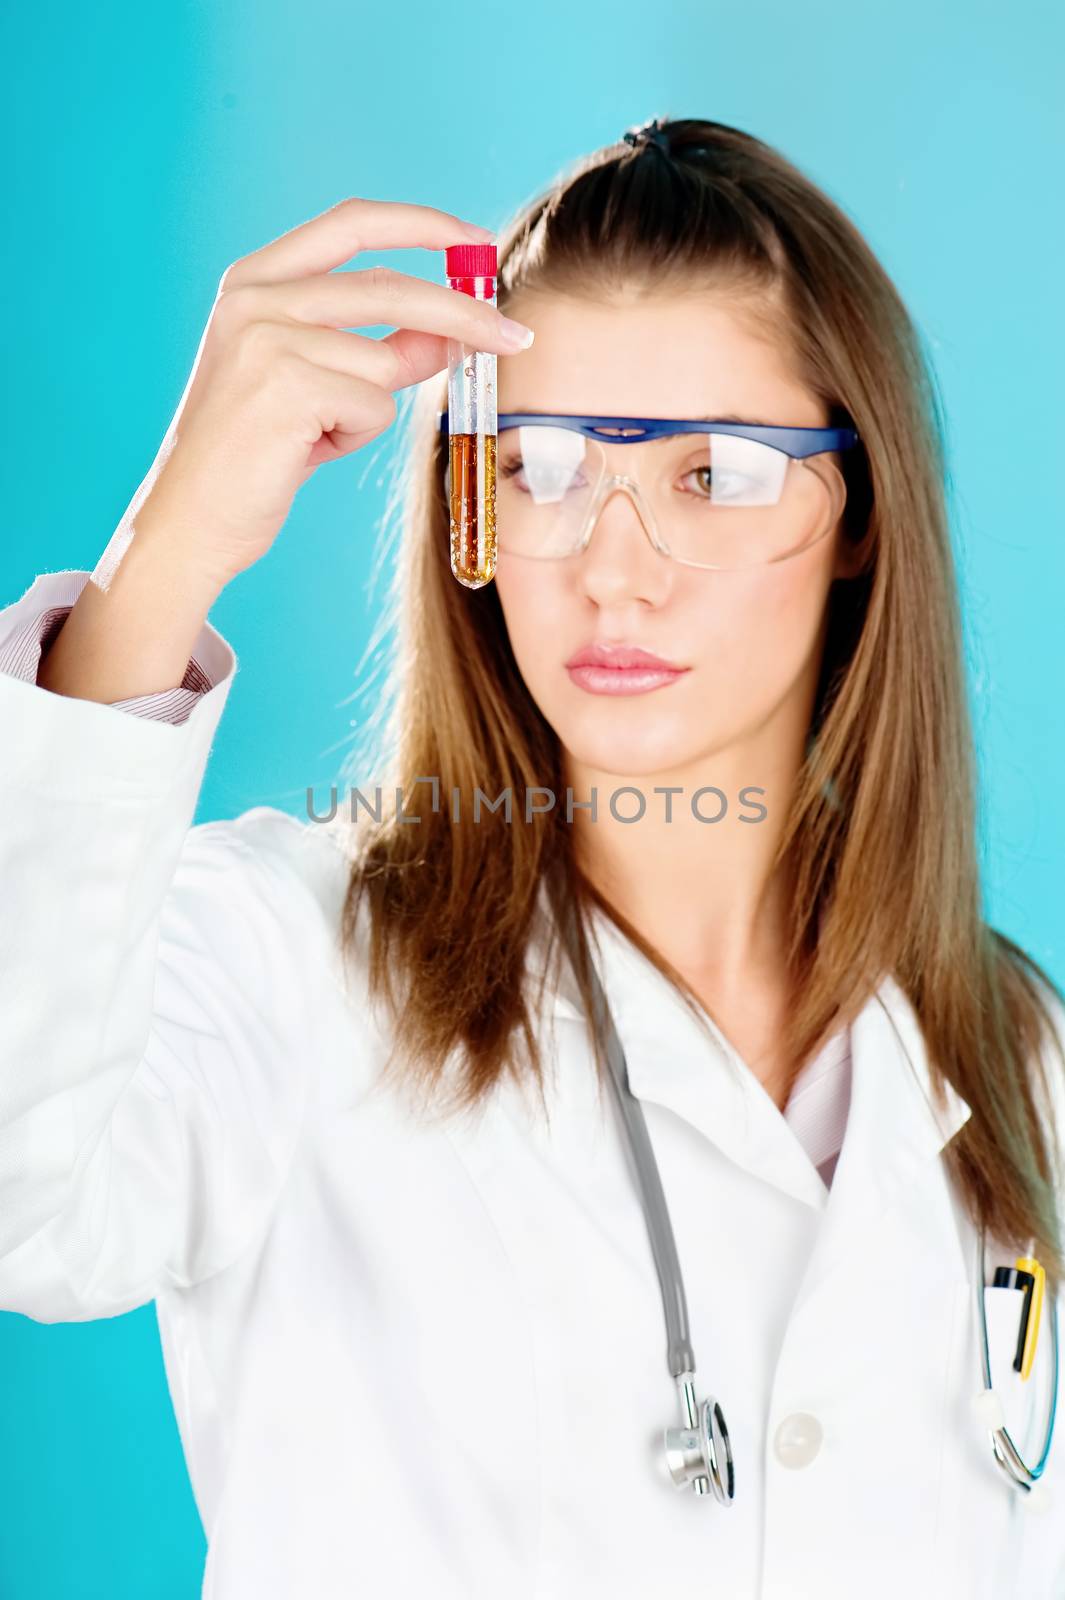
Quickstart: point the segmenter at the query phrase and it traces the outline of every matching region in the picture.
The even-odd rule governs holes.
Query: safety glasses
[[[847,496],[843,476],[833,456],[858,444],[857,429],[769,426],[728,420],[640,418],[526,412],[499,414],[496,456],[496,534],[498,551],[526,559],[560,560],[585,550],[602,505],[616,489],[630,494],[653,548],[682,564],[706,569],[733,570],[776,562],[796,555],[822,539],[839,520]],[[631,447],[631,472],[612,471],[613,451],[620,445]],[[447,411],[439,413],[440,433],[448,433]],[[450,465],[446,490],[450,498]]]

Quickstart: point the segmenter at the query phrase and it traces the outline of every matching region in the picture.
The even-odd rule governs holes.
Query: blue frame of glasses
[[[826,428],[763,425],[702,419],[639,418],[522,412],[498,414],[497,431],[519,426],[561,425],[582,433],[587,437],[607,439],[609,443],[625,444],[687,432],[714,432],[738,436],[768,445],[791,457],[800,459],[820,453],[850,449],[860,441],[858,430],[850,427]],[[440,434],[448,433],[449,413],[445,410],[437,413]],[[618,428],[629,430],[623,438],[610,431]]]

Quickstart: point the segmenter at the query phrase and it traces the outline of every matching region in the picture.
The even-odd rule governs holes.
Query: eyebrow
[[[684,420],[699,421],[714,421],[734,423],[751,426],[763,427],[772,425],[761,420],[732,413],[708,413],[695,416]],[[506,409],[514,414],[531,413],[535,414],[539,408],[525,404],[518,404]]]
[[[762,420],[740,415],[733,413],[709,414],[697,416],[691,419],[695,421],[715,421],[733,423],[757,427],[772,426]]]

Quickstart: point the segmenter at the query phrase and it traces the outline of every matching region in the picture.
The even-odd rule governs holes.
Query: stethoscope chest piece
[[[712,1492],[720,1504],[732,1504],[735,1496],[735,1474],[730,1440],[723,1412],[717,1401],[710,1397],[699,1406],[695,1399],[693,1383],[682,1378],[678,1383],[681,1390],[682,1405],[688,1419],[685,1425],[666,1429],[664,1433],[666,1460],[674,1484],[679,1488],[693,1487],[697,1495]]]

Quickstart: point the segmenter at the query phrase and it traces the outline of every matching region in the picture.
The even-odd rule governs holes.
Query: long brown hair
[[[848,491],[843,536],[866,545],[858,576],[833,584],[819,690],[796,794],[776,860],[794,868],[791,963],[799,995],[787,1041],[795,1075],[834,1019],[854,1017],[885,974],[893,975],[917,1011],[936,1094],[948,1080],[973,1110],[945,1154],[970,1214],[1000,1240],[1034,1241],[1053,1283],[1063,1275],[1055,1150],[1035,1098],[1054,1103],[1047,1072],[1064,1072],[1051,1007],[1062,995],[1031,956],[983,921],[977,851],[975,766],[964,673],[958,600],[944,495],[944,428],[930,360],[895,287],[845,212],[776,151],[742,131],[710,121],[662,122],[670,150],[620,141],[586,157],[523,208],[499,236],[499,306],[523,288],[594,295],[623,283],[717,281],[758,291],[778,310],[807,386],[825,402],[832,423],[855,424],[864,446],[843,456]],[[453,1051],[462,1064],[457,1103],[473,1107],[508,1070],[543,1081],[527,955],[541,890],[576,910],[581,937],[575,973],[590,1017],[586,907],[594,902],[675,985],[698,1017],[701,1005],[682,978],[582,876],[558,806],[516,826],[489,811],[475,827],[452,821],[447,796],[511,791],[518,805],[538,785],[563,793],[560,746],[518,674],[494,585],[470,592],[451,577],[444,452],[433,418],[447,400],[443,377],[414,393],[392,526],[399,543],[383,554],[394,581],[381,624],[393,634],[372,729],[382,776],[422,822],[361,816],[352,831],[351,874],[342,920],[343,951],[365,950],[372,993],[386,996],[395,1024],[391,1069],[440,1103]],[[427,777],[439,780],[439,810],[428,807]]]

